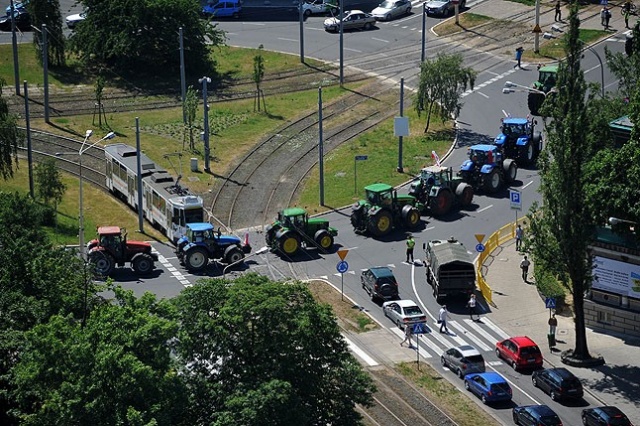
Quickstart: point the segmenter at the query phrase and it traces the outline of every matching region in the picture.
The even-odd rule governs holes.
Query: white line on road
[[[476,93],[486,98],[487,99],[489,99],[489,96],[483,93],[484,92],[477,91]]]
[[[347,51],[351,51],[357,53],[362,53],[362,51],[355,49],[344,47],[343,49]]]
[[[487,206],[477,211],[476,213],[481,213],[493,207],[493,205],[488,205],[490,206]]]
[[[468,333],[466,329],[460,324],[456,321],[453,321],[449,323],[466,337],[470,339],[474,344],[482,350],[487,352],[493,349],[485,344],[478,338],[475,335]]]
[[[257,23],[247,22],[243,22],[243,25],[249,25],[260,26],[264,26],[267,24],[263,23]]]
[[[521,188],[521,190],[524,190],[525,189],[533,183],[533,181],[530,181],[530,182],[526,184],[526,185]]]
[[[372,37],[372,40],[381,42],[385,43],[389,43],[389,41],[387,40],[381,39],[374,37]]]
[[[371,366],[375,366],[379,365],[376,361],[367,354],[346,337],[343,334],[343,337],[347,343],[349,347],[349,349],[365,362],[367,365]]]
[[[495,344],[497,340],[484,330],[477,324],[473,322],[470,320],[465,319],[464,322],[470,327],[478,334],[479,334],[483,337],[489,342],[491,342]],[[485,346],[487,348],[482,350],[488,351],[490,351],[493,349]],[[484,323],[486,319],[482,317],[481,321]]]
[[[509,335],[492,322],[487,318],[485,316],[484,318],[482,318],[483,323],[484,323],[496,333],[504,339],[508,339]]]
[[[279,40],[293,42],[297,43],[299,41],[295,39],[284,38],[278,37],[277,39]]]

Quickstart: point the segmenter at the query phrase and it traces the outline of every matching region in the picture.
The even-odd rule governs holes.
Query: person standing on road
[[[625,7],[624,9],[624,13],[623,13],[625,24],[625,28],[628,29],[630,28],[628,23],[630,14],[630,10],[629,7]]]
[[[439,332],[443,334],[443,329],[445,330],[448,335],[449,331],[447,326],[448,312],[446,305],[443,305],[440,310],[439,312],[438,321],[440,325],[440,329]]]
[[[475,294],[471,294],[469,301],[467,302],[467,306],[469,310],[470,319],[474,321],[473,316],[474,314],[478,316],[478,320],[479,320],[479,316],[476,312],[476,306],[477,302]]]
[[[548,322],[548,324],[550,328],[549,330],[549,334],[554,335],[556,334],[556,331],[558,322],[555,316],[555,314],[553,314],[550,318]]]
[[[518,224],[515,233],[516,247],[516,251],[520,251],[522,247],[523,230],[520,224]]]
[[[525,49],[521,46],[516,49],[515,58],[518,64],[514,65],[514,68],[518,67],[517,68],[521,69],[521,60],[524,50]]]
[[[562,22],[561,13],[561,5],[560,1],[557,1],[555,8],[555,16],[554,20],[557,22]]]
[[[406,243],[406,262],[408,263],[412,262],[413,264],[414,260],[413,254],[415,245],[415,241],[412,235],[413,234],[408,234],[407,240]]]
[[[412,337],[412,333],[411,326],[407,324],[404,329],[404,339],[400,344],[402,347],[405,342],[408,342],[409,346],[409,348],[412,348],[412,343],[411,339]]]
[[[522,271],[522,278],[525,283],[527,282],[528,273],[529,265],[530,267],[530,262],[527,257],[526,254],[520,264],[520,267]]]
[[[604,28],[605,26],[605,22],[606,12],[606,7],[603,7],[601,10],[600,14],[601,20],[601,24]]]

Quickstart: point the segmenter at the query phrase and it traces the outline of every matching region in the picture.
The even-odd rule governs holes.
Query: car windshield
[[[475,364],[479,364],[484,362],[484,360],[482,356],[480,355],[476,355],[472,356],[466,357],[467,361]]]
[[[524,356],[529,356],[536,355],[540,354],[540,351],[538,347],[536,346],[531,346],[529,347],[525,347],[521,349],[521,354]]]
[[[405,307],[404,310],[406,315],[421,315],[423,314],[421,310],[418,306],[411,306],[409,307]]]
[[[380,4],[380,6],[381,8],[386,9],[392,9],[394,6],[394,2],[390,1],[385,1]]]

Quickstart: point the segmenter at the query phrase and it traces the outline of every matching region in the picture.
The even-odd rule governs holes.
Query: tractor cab
[[[125,228],[121,228],[117,226],[104,226],[102,227],[98,227],[99,245],[111,252],[115,254],[116,259],[122,256],[124,252],[124,248],[126,245],[126,238],[127,234]]]
[[[421,171],[420,180],[427,183],[427,186],[441,186],[446,185],[450,180],[450,176],[448,167],[438,166],[430,166],[422,169]]]
[[[389,185],[385,184],[373,184],[365,187],[366,197],[369,203],[374,206],[390,206],[393,202],[393,187]]]
[[[307,213],[304,209],[295,207],[293,208],[289,208],[279,212],[278,216],[278,220],[282,226],[287,228],[304,229],[308,220]]]

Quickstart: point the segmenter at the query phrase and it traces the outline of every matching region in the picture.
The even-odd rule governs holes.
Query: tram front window
[[[203,222],[203,211],[200,207],[199,209],[193,209],[185,210],[184,213],[184,222],[189,223],[196,223]],[[182,226],[185,223],[181,223]],[[182,219],[181,222],[183,222]]]

